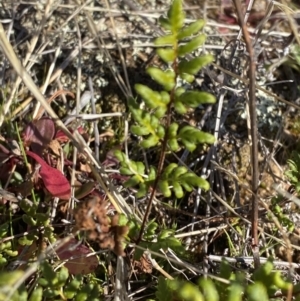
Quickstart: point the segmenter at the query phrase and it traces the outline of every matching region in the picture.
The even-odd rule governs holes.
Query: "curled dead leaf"
[[[58,256],[62,260],[66,260],[65,267],[70,271],[68,272],[74,275],[85,274],[89,274],[95,271],[99,263],[97,256],[93,254],[92,256],[87,256],[93,252],[89,248],[74,238],[73,238],[61,247],[56,251]]]
[[[53,120],[48,117],[44,117],[39,120],[36,120],[29,123],[26,127],[22,135],[23,141],[26,146],[30,146],[32,150],[36,153],[41,154],[43,150],[50,142],[53,138],[55,134],[55,125],[53,121]]]

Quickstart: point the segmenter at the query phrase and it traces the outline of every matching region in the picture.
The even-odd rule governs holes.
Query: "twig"
[[[251,257],[227,257],[215,255],[209,255],[207,256],[210,261],[219,262],[223,262],[221,261],[225,260],[230,263],[241,263],[252,264],[253,262],[253,258]],[[288,268],[290,267],[290,263],[289,262],[281,261],[273,261],[273,265],[276,266],[280,266],[284,268]],[[292,265],[293,267],[298,269],[300,268],[300,264],[296,263],[292,263]],[[261,262],[262,263],[266,263],[268,260],[268,258],[260,258]]]
[[[286,104],[297,109],[298,110],[300,110],[300,106],[292,102],[286,100],[279,96],[278,96],[275,94],[262,87],[256,83],[255,82],[255,87],[256,89],[265,93],[276,99],[276,100]],[[211,64],[212,66],[226,74],[231,76],[241,81],[246,85],[249,85],[249,80],[234,73],[230,71],[223,68],[217,64],[216,64],[212,62]]]
[[[251,151],[252,173],[252,215],[251,219],[252,223],[252,248],[254,260],[254,266],[256,270],[260,265],[259,253],[258,230],[258,187],[259,181],[258,158],[258,148],[257,125],[256,98],[255,76],[256,68],[255,55],[251,43],[250,36],[248,32],[247,27],[244,21],[242,12],[241,3],[239,0],[234,0],[235,5],[240,25],[242,29],[243,34],[245,41],[246,46],[249,56],[249,68],[248,72],[249,80],[249,109],[251,128],[250,127],[251,139]]]
[[[127,86],[127,92],[130,97],[132,97],[133,96],[128,75],[127,68],[124,56],[122,52],[122,49],[120,41],[115,24],[114,18],[112,14],[110,13],[109,12],[109,16],[112,27],[116,41],[116,43],[120,58],[124,74],[125,81]],[[110,9],[110,5],[108,0],[105,0],[106,7],[109,9]]]
[[[151,253],[149,251],[145,251],[144,253],[146,257],[151,263],[154,268],[161,273],[164,277],[168,279],[173,280],[174,278],[163,269],[156,261],[156,260],[151,257]]]
[[[182,233],[174,235],[174,237],[179,238],[195,236],[203,235],[204,234],[208,234],[212,232],[215,232],[224,229],[228,228],[228,225],[224,224],[226,225],[221,225],[216,227],[210,228],[206,228],[201,230],[197,230],[184,233]]]
[[[31,40],[30,42],[28,51],[24,60],[23,61],[23,65],[27,67],[25,68],[29,71],[29,66],[26,66],[30,59],[31,55],[37,44],[40,33],[43,29],[46,23],[47,19],[51,16],[51,12],[50,9],[52,5],[52,1],[47,1],[47,4],[45,5],[43,17],[40,24],[37,29],[35,34]],[[15,84],[13,90],[9,99],[5,102],[2,110],[2,114],[0,116],[0,126],[2,125],[5,119],[5,117],[8,113],[14,99],[15,95],[16,92],[21,82],[22,77],[18,76],[17,81],[16,79]],[[1,27],[0,30],[1,32]]]
[[[61,51],[61,46],[62,48],[64,34],[62,34],[59,44],[56,50],[50,66],[48,70],[46,78],[41,90],[42,94],[44,95],[46,91],[49,84],[50,79],[52,75],[58,58]],[[39,103],[38,101],[33,114],[33,118],[39,114],[41,114],[41,108],[42,110],[40,102]],[[42,116],[40,116],[35,119],[38,119]]]
[[[79,47],[76,47],[63,62],[63,63],[56,68],[53,74],[50,79],[48,84],[52,83],[55,80],[60,77],[60,76],[64,70],[77,56],[79,51]],[[34,96],[30,96],[24,101],[13,111],[11,115],[12,117],[13,118],[28,105],[32,101],[33,97]],[[89,44],[92,40],[93,39],[85,38],[83,42],[83,46]],[[44,89],[44,85],[42,85],[39,89],[42,91]],[[0,33],[2,29],[3,28],[0,28]]]
[[[65,90],[57,90],[47,101],[47,103],[50,105],[53,100],[59,96],[63,94],[65,94],[71,96],[73,98],[75,98],[75,96],[72,92]],[[35,120],[39,120],[41,118],[45,111],[45,108],[42,106],[41,106],[33,119]]]
[[[140,250],[146,251],[150,253],[151,255],[159,258],[166,259],[176,265],[184,268],[189,269],[199,274],[199,275],[203,275],[203,270],[187,262],[183,261],[177,261],[179,260],[173,258],[173,256],[167,256],[165,252],[164,251],[164,255],[162,254],[143,247],[139,245],[134,244],[130,244],[131,247],[136,248]],[[210,278],[218,281],[225,284],[229,284],[230,283],[229,280],[225,279],[209,273],[207,276]]]
[[[100,138],[97,119],[93,120],[94,126],[95,146],[95,151],[94,149],[95,155],[97,160],[99,160],[100,146]],[[96,109],[94,95],[94,91],[92,79],[90,76],[88,82],[89,83],[89,87],[91,94],[91,106],[93,114],[96,114]]]

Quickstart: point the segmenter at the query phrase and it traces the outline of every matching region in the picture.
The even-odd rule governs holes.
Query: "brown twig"
[[[168,135],[166,134],[163,140],[162,145],[161,155],[160,156],[157,171],[157,175],[153,185],[151,193],[148,202],[144,218],[143,219],[141,227],[138,238],[136,242],[138,245],[142,238],[143,233],[145,229],[147,221],[151,211],[153,201],[156,191],[161,174],[163,170],[163,167],[165,159],[166,151],[167,147]],[[175,87],[172,92],[173,92],[171,96],[171,100],[168,106],[167,117],[166,128],[168,128],[171,122],[171,107],[172,99],[174,99],[174,93]],[[167,134],[167,129],[166,132]]]
[[[158,165],[156,178],[152,187],[152,189],[148,202],[144,218],[143,219],[141,227],[138,238],[136,242],[137,245],[140,241],[141,241],[144,230],[146,226],[147,221],[151,211],[153,201],[156,191],[160,177],[162,173],[165,159],[168,141],[168,137],[169,138],[167,134],[165,134],[162,144],[161,152]],[[175,98],[175,91],[176,87],[174,87],[170,93],[170,98],[171,100],[168,105],[167,114],[165,126],[166,130],[166,133],[168,133],[168,129],[171,123],[171,110],[173,102]],[[177,77],[178,73],[177,58],[173,63],[173,69]],[[177,49],[174,50],[177,51]],[[175,81],[176,83],[176,78]]]
[[[72,92],[64,90],[57,90],[47,101],[47,103],[50,105],[52,101],[60,95],[65,94],[71,96],[73,98],[75,98],[75,96]],[[45,109],[43,106],[39,108],[39,110],[34,118],[35,120],[39,120],[41,118],[45,111]]]
[[[258,149],[257,126],[256,96],[255,80],[256,64],[254,51],[252,45],[246,24],[245,24],[240,0],[234,0],[235,5],[239,21],[240,26],[242,30],[246,46],[249,56],[249,68],[248,72],[249,80],[249,109],[251,129],[250,128],[251,140],[251,151],[252,173],[252,214],[251,218],[252,228],[252,247],[254,262],[254,266],[256,270],[260,265],[259,253],[258,236],[258,189],[259,181],[258,158]]]

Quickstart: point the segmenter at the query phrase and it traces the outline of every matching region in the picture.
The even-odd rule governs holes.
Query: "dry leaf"
[[[96,255],[88,256],[87,255],[93,252],[87,247],[80,242],[73,238],[68,242],[57,250],[57,256],[62,260],[67,260],[65,265],[71,274],[75,275],[84,274],[89,274],[95,271],[99,263],[98,259]]]

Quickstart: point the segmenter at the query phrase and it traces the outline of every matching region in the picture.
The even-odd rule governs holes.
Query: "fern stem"
[[[169,101],[166,117],[166,133],[162,142],[161,154],[160,155],[157,171],[157,175],[153,184],[151,193],[148,202],[144,218],[143,219],[140,231],[136,243],[137,245],[141,240],[144,232],[152,207],[153,200],[156,192],[159,180],[163,170],[165,159],[167,147],[168,137],[168,130],[171,123],[171,111],[173,103],[175,99],[175,98],[176,84],[170,92],[170,103]],[[178,72],[178,55],[176,55],[174,61],[172,65],[172,67],[175,73],[175,84],[177,81],[177,79],[179,75]],[[177,53],[178,46],[178,42],[174,45],[175,51]]]

